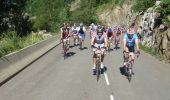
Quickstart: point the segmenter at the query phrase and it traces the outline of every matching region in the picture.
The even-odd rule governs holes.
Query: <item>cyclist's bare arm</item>
[[[139,48],[139,43],[138,39],[135,39],[135,43],[137,51],[141,50]]]
[[[106,49],[108,45],[107,41],[108,43],[107,37],[105,35],[104,42],[104,46]]]
[[[91,45],[95,45],[94,44],[95,37],[92,37],[91,41]]]
[[[123,39],[123,50],[126,50],[126,39]]]

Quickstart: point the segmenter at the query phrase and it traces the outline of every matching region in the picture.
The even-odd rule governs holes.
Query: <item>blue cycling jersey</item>
[[[138,37],[136,33],[134,33],[131,39],[129,38],[128,37],[128,33],[125,33],[123,39],[126,39],[126,45],[129,46],[134,46],[135,44],[135,40],[139,38]]]

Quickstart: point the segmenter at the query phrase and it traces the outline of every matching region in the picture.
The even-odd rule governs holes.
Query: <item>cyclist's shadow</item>
[[[87,47],[82,47],[84,48],[78,48],[81,50],[85,50],[89,48]]]
[[[126,75],[126,74],[124,66],[120,67],[119,68],[121,75],[127,76]]]
[[[104,65],[103,72],[100,73],[103,74],[105,72],[107,72],[107,67],[105,66]]]
[[[77,53],[73,52],[67,52],[66,57],[68,58],[75,55]]]

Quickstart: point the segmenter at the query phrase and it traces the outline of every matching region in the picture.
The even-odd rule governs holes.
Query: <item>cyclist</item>
[[[128,56],[131,56],[132,58],[132,65],[134,62],[135,57],[134,54],[135,50],[135,46],[136,44],[137,53],[140,53],[138,37],[136,33],[135,32],[133,27],[135,26],[133,24],[132,27],[131,25],[127,31],[128,32],[124,34],[123,41],[123,47],[124,53],[123,51],[124,55],[124,62],[126,60],[125,57],[128,52]],[[133,71],[132,69],[132,72],[134,75]],[[124,64],[125,66],[125,63]]]
[[[92,38],[96,33],[97,31],[97,27],[93,22],[90,27],[90,38]]]
[[[119,43],[122,32],[121,32],[120,28],[118,28],[115,36],[115,43],[115,48],[118,48],[116,46],[119,46],[117,45],[116,45],[116,41],[117,43],[118,44]]]
[[[104,54],[106,53],[104,53],[107,46],[107,37],[103,34],[103,30],[100,28],[97,29],[97,33],[93,38],[92,36],[91,44],[91,48],[93,48],[93,52],[94,51],[96,50],[94,49],[100,47],[103,53],[101,59],[101,65],[102,73],[104,71],[104,67],[103,63],[104,59]],[[93,71],[94,76],[96,73],[96,56],[95,52],[94,52],[93,57],[93,69],[92,67]]]
[[[72,34],[74,41],[74,45],[75,47],[78,43],[77,44],[78,40],[78,30],[76,26],[76,24],[74,24],[72,28]]]
[[[78,31],[80,42],[82,42],[82,46],[79,48],[82,49],[83,47],[85,38],[86,30],[85,26],[81,23],[78,29]]]
[[[113,43],[112,42],[114,37],[113,28],[112,30],[111,26],[109,26],[106,32],[107,36],[107,38],[110,42],[111,46]]]
[[[107,25],[103,26],[103,32],[106,33],[107,31],[107,26],[105,26]]]
[[[63,49],[64,47],[64,42],[66,39],[66,42],[69,46],[69,42],[70,32],[69,33],[70,30],[67,25],[68,24],[64,23],[62,28],[61,29],[61,41],[63,44]]]

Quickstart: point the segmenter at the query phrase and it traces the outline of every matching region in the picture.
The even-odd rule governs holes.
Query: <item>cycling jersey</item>
[[[63,39],[68,37],[69,33],[69,28],[61,28],[62,36]]]
[[[91,26],[90,28],[91,32],[96,32],[96,26]]]
[[[100,36],[96,35],[95,38],[95,43],[99,44],[103,44],[104,42],[104,35]]]
[[[81,34],[85,34],[85,31],[84,33],[83,28],[80,28],[79,33],[79,34],[83,35]]]
[[[72,31],[73,35],[77,35],[78,33],[77,29],[75,28],[73,28]]]
[[[108,38],[113,36],[113,31],[110,27],[107,31],[107,36]]]
[[[136,33],[132,34],[131,33],[132,37],[130,39],[128,35],[130,34],[126,33],[125,34],[123,38],[124,39],[126,39],[126,46],[130,47],[134,47],[135,43],[135,40],[138,39],[137,34]]]
[[[121,35],[121,31],[117,31],[116,36],[120,36]]]
[[[85,27],[79,27],[78,31],[79,37],[79,38],[84,39],[85,37],[85,31],[86,31]]]

